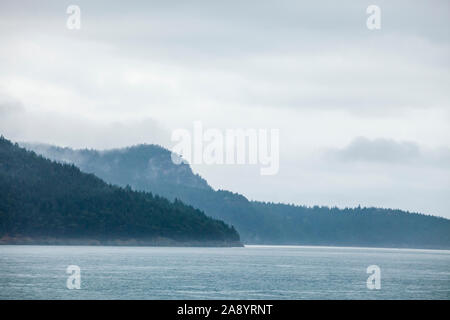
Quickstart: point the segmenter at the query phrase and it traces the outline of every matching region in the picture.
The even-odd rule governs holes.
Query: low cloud
[[[372,140],[362,137],[358,137],[352,141],[349,145],[341,149],[335,149],[331,154],[337,157],[337,159],[344,161],[355,161],[378,162],[385,162],[389,163],[396,162],[409,162],[420,157],[420,149],[417,143],[404,141],[399,142],[391,139],[378,138]]]
[[[434,148],[421,147],[418,143],[410,141],[397,141],[393,139],[380,138],[370,139],[363,137],[357,137],[349,144],[342,148],[336,148],[328,149],[324,154],[325,160],[334,160],[351,163],[356,162],[412,165],[434,165],[445,166],[450,170],[450,148],[446,147]]]
[[[18,114],[24,112],[25,110],[24,106],[18,101],[13,99],[7,98],[3,96],[3,98],[0,94],[0,117],[3,118],[7,117],[10,115]]]
[[[0,134],[13,141],[32,142],[43,142],[60,146],[69,146],[79,148],[90,148],[103,149],[127,146],[140,143],[152,143],[168,147],[170,143],[170,132],[154,119],[149,118],[119,121],[108,121],[98,122],[85,117],[69,115],[55,112],[39,112],[27,110],[19,101],[10,100],[9,103],[0,104]]]

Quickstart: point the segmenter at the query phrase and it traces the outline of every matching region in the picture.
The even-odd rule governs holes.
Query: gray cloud
[[[325,160],[329,160],[345,162],[356,162],[379,163],[407,165],[443,166],[450,171],[450,148],[445,147],[435,148],[429,148],[421,147],[418,143],[410,141],[397,141],[393,139],[380,138],[370,139],[363,137],[358,137],[345,147],[341,148],[331,148],[324,153]]]
[[[88,96],[95,94],[99,96],[110,94],[119,102],[125,95],[137,101],[147,100],[179,107],[180,101],[186,104],[218,102],[222,104],[299,109],[307,108],[348,110],[356,114],[371,114],[388,115],[395,111],[406,112],[410,107],[419,108],[446,107],[449,100],[449,38],[450,23],[447,14],[450,10],[448,1],[434,1],[433,5],[403,1],[381,1],[377,3],[382,9],[382,29],[378,32],[370,32],[365,26],[365,2],[345,1],[338,2],[321,0],[316,4],[307,4],[296,1],[282,1],[275,4],[271,1],[192,1],[188,2],[132,1],[125,5],[106,1],[78,1],[82,11],[82,30],[72,33],[65,28],[65,9],[59,1],[31,2],[3,1],[0,14],[7,34],[3,34],[6,52],[19,34],[29,34],[36,59],[44,59],[45,74],[38,73],[40,78],[67,85],[70,89]],[[177,81],[177,88],[165,83],[150,83],[156,90],[131,89],[120,81],[127,66],[144,74],[165,75]],[[33,77],[29,70],[39,70],[39,62],[26,61],[21,72]],[[109,77],[107,89],[99,88],[97,78],[103,74]],[[52,61],[45,61],[47,55],[55,55]],[[19,64],[11,71],[16,77]],[[7,70],[12,68],[5,65],[2,69]]]
[[[410,162],[415,160],[421,156],[420,150],[418,144],[413,142],[398,142],[394,140],[380,138],[372,140],[362,137],[358,137],[346,147],[342,149],[337,149],[334,153],[338,159],[345,161],[357,161],[380,162]]]
[[[24,112],[25,110],[24,106],[18,101],[14,99],[9,99],[0,95],[0,117],[5,118],[9,116],[10,115],[12,115]]]
[[[151,118],[147,118],[128,121],[98,122],[82,117],[53,112],[36,112],[26,110],[20,102],[16,101],[12,101],[8,104],[0,104],[0,133],[7,138],[15,141],[30,142],[44,142],[61,146],[69,146],[81,148],[93,148],[102,149],[107,148],[122,147],[140,143],[153,143],[168,147],[170,144],[170,132],[159,123]]]

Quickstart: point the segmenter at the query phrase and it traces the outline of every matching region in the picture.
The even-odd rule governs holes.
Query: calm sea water
[[[450,299],[450,251],[440,250],[424,250],[282,246],[248,246],[244,248],[174,248],[152,247],[37,246],[0,246],[0,299]],[[69,290],[66,286],[66,268],[70,265],[78,265],[81,270],[81,290]],[[367,276],[366,269],[369,265],[378,265],[381,270],[381,290],[369,290],[366,285]]]

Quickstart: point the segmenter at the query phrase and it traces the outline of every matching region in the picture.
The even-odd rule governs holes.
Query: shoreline
[[[146,239],[130,238],[105,239],[91,238],[67,238],[45,237],[9,236],[3,236],[0,240],[0,245],[44,245],[53,246],[117,246],[140,247],[275,247],[284,248],[304,247],[327,248],[370,249],[415,250],[450,250],[449,247],[432,246],[426,245],[421,246],[395,245],[376,245],[368,246],[367,244],[359,245],[351,245],[313,244],[309,243],[297,244],[270,244],[244,243],[240,241],[214,241],[210,240],[206,241],[191,240],[181,241],[162,237]]]
[[[84,238],[79,239],[75,238],[64,238],[42,237],[11,237],[8,236],[0,238],[0,245],[38,245],[61,246],[129,246],[142,247],[146,246],[153,247],[245,247],[240,241],[201,241],[195,240],[183,241],[175,240],[168,238],[140,239],[133,238],[111,239],[106,239]]]
[[[390,247],[374,246],[349,246],[301,244],[291,245],[267,244],[247,244],[239,242],[204,241],[165,241],[154,240],[150,241],[138,240],[134,239],[130,240],[105,240],[101,241],[92,239],[54,239],[50,240],[24,239],[18,239],[5,241],[0,238],[0,246],[85,246],[100,247],[102,246],[109,247],[167,247],[206,248],[271,248],[301,248],[334,249],[344,249],[355,250],[359,249],[376,250],[389,250],[432,251],[450,251],[450,248],[442,247],[406,247],[394,246]]]

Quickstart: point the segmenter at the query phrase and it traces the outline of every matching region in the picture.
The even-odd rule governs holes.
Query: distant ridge
[[[156,145],[139,145],[125,148],[102,151],[84,149],[76,150],[40,144],[21,144],[53,160],[73,163],[86,172],[92,173],[110,183],[125,186],[129,185],[134,189],[152,192],[171,199],[178,199],[204,211],[207,215],[220,219],[235,226],[243,241],[250,244],[285,244],[318,245],[423,248],[450,248],[450,220],[437,217],[391,209],[369,208],[350,208],[342,209],[316,206],[310,207],[250,201],[242,195],[223,190],[215,190],[209,186],[205,180],[198,175],[194,174],[188,164],[175,165],[171,160],[171,151]]]

